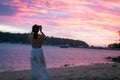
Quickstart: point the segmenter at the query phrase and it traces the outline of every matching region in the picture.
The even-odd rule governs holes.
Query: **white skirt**
[[[32,80],[52,80],[51,76],[50,75],[47,70],[45,61],[43,53],[42,48],[32,48],[30,58],[31,66]]]

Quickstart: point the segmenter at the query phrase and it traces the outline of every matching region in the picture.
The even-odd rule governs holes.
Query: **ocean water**
[[[92,49],[76,48],[63,48],[51,46],[43,46],[44,55],[46,62],[48,68],[56,68],[65,67],[66,64],[69,67],[84,65],[86,65],[98,63],[111,63],[109,62],[105,59],[105,57],[112,56],[120,56],[120,51],[110,50],[106,50]],[[4,43],[0,43],[0,72],[9,71],[14,71],[25,70],[29,70],[30,68],[30,58],[29,60],[31,47],[30,45],[16,44]]]

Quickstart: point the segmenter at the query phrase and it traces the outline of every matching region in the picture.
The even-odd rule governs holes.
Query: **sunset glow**
[[[120,0],[0,0],[0,31],[7,32],[13,32],[26,33],[31,32],[31,26],[35,24],[41,24],[43,27],[43,31],[44,31],[46,35],[51,36],[65,38],[75,39],[84,41],[90,45],[103,46],[107,46],[108,44],[116,42],[119,36],[116,32],[120,30]]]

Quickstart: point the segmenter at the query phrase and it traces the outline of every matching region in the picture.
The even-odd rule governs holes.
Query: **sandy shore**
[[[116,63],[112,64],[96,64],[88,66],[83,66],[68,68],[61,68],[57,69],[59,68],[49,69],[49,70],[53,77],[53,80],[120,80],[120,63]],[[31,76],[30,71],[15,71],[13,72],[1,72],[0,75],[0,80],[31,80]]]

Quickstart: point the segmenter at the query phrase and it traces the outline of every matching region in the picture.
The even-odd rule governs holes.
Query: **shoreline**
[[[53,68],[49,69],[50,74],[53,76],[53,80],[120,80],[120,63],[113,63],[109,64],[94,64],[86,66],[71,67],[69,68],[70,67],[66,68]],[[25,70],[21,71],[12,71],[4,72],[0,72],[0,80],[31,80],[31,75],[30,70]]]
[[[110,48],[112,49],[108,48],[98,48],[94,47],[93,49],[93,47],[83,48],[81,46],[81,49],[91,49],[104,50],[111,50],[120,51],[120,49],[116,49],[114,48],[115,49]],[[0,42],[0,43],[7,44],[12,44],[25,45],[30,45],[30,43],[18,43],[6,42]],[[60,45],[49,45],[43,44],[43,46],[47,46],[60,47]],[[80,49],[80,47],[67,47],[69,48],[73,48]]]

